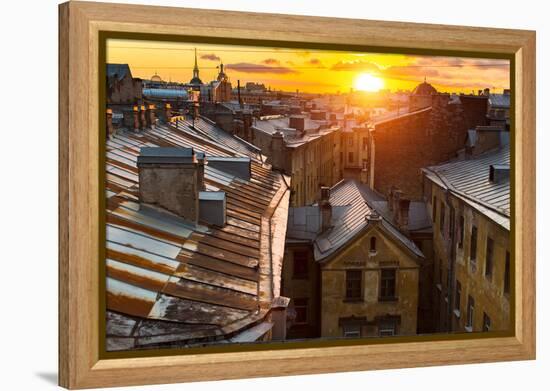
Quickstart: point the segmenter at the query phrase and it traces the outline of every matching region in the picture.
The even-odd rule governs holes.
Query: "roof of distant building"
[[[413,95],[430,95],[437,94],[437,90],[430,84],[425,81],[416,86],[412,92]]]
[[[498,108],[509,109],[510,107],[510,94],[490,94],[489,97],[489,105],[493,108]]]
[[[117,64],[109,63],[108,62],[107,67],[106,75],[108,79],[115,78],[119,80],[121,80],[128,75],[132,78],[132,75],[128,64]]]
[[[491,166],[504,165],[509,167],[510,161],[510,149],[508,144],[495,151],[490,151],[470,159],[453,161],[439,165],[422,169],[425,175],[436,184],[448,190],[468,204],[506,229],[510,230],[510,178],[497,182],[490,181],[490,174]]]
[[[273,305],[279,305],[281,272],[288,208],[289,190],[281,174],[273,172],[244,144],[238,148],[240,140],[221,135],[222,130],[198,117],[193,129],[189,121],[179,121],[177,126],[158,124],[152,128],[138,133],[122,130],[107,141],[106,179],[107,183],[107,347],[109,351],[182,344],[199,344],[216,339],[228,339],[241,342],[253,341],[265,333],[271,326],[266,317]],[[190,148],[206,156],[233,157],[252,155],[250,181],[206,165],[204,171],[206,191],[224,191],[227,204],[227,223],[223,228],[201,223],[195,225],[161,209],[139,203],[139,179],[137,161],[141,148],[156,146],[179,148],[182,152],[167,150],[172,154],[185,159]],[[145,150],[148,155],[157,156],[155,150]]]

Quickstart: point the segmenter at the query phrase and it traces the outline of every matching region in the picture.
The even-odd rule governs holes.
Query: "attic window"
[[[491,165],[490,167],[489,178],[490,182],[495,183],[500,183],[506,181],[510,179],[510,166],[508,165],[502,164],[499,164],[495,165]]]

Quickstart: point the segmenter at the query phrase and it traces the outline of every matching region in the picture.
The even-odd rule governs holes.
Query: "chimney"
[[[510,180],[510,168],[509,164],[496,164],[490,166],[489,178],[490,182],[495,183],[502,183]]]
[[[107,137],[109,137],[113,135],[114,134],[114,130],[112,120],[113,114],[112,109],[107,109],[106,112],[106,129]]]
[[[166,123],[169,123],[171,120],[172,116],[171,107],[170,103],[166,103],[165,106],[165,119]]]
[[[137,162],[139,173],[139,198],[140,202],[159,206],[193,223],[197,223],[199,219],[199,193],[204,190],[204,154],[196,154],[192,148],[158,147],[142,147]]]
[[[397,221],[396,222],[398,226],[401,230],[406,230],[409,223],[409,216],[410,200],[406,199],[400,199],[398,205]]]
[[[289,118],[289,127],[295,129],[298,134],[303,134],[305,130],[305,117],[302,115],[291,115]]]
[[[155,112],[156,108],[154,104],[149,104],[147,110],[147,126],[152,129],[155,124],[156,120],[155,116]]]
[[[201,191],[199,194],[199,220],[203,222],[221,227],[225,226],[226,222],[226,193],[222,191]]]
[[[139,115],[138,106],[133,106],[133,127],[135,132],[139,132],[140,125],[139,124]]]
[[[242,115],[243,125],[244,139],[249,142],[252,142],[252,128],[251,130],[252,122],[252,111],[250,110],[243,110]]]
[[[283,134],[278,130],[272,134],[271,145],[271,164],[274,169],[285,171],[285,159],[286,161],[285,144]]]
[[[141,130],[145,130],[147,127],[146,112],[145,105],[141,105],[140,108],[140,128]]]
[[[497,125],[491,125],[489,126],[477,126],[475,129],[475,136],[470,137],[473,141],[473,145],[471,145],[471,155],[478,155],[483,153],[500,147],[508,143],[506,135],[507,131],[505,130],[503,126]]]
[[[248,181],[251,177],[251,159],[248,157],[208,157],[208,163],[209,167],[211,167],[231,175],[242,179]]]
[[[330,201],[330,187],[322,186],[320,188],[320,193],[319,208],[321,224],[321,232],[324,232],[330,228],[332,224],[332,207]]]

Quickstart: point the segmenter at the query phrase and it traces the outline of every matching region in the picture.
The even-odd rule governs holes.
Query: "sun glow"
[[[384,87],[384,81],[380,78],[368,73],[362,73],[355,78],[354,84],[354,88],[359,91],[376,92]]]

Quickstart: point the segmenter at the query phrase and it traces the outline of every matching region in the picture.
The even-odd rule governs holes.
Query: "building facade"
[[[510,221],[510,146],[504,145],[476,156],[424,169],[424,196],[427,202],[427,208],[433,221],[434,295],[435,321],[438,331],[449,332],[510,331],[511,254]]]
[[[414,243],[368,205],[365,195],[369,190],[365,185],[353,180],[343,180],[331,188],[322,188],[320,198],[316,205],[290,208],[283,270],[282,294],[291,299],[289,305],[289,338],[322,337],[357,337],[403,335],[413,335],[417,333],[417,314],[419,290],[419,269],[424,260],[424,256]]]

